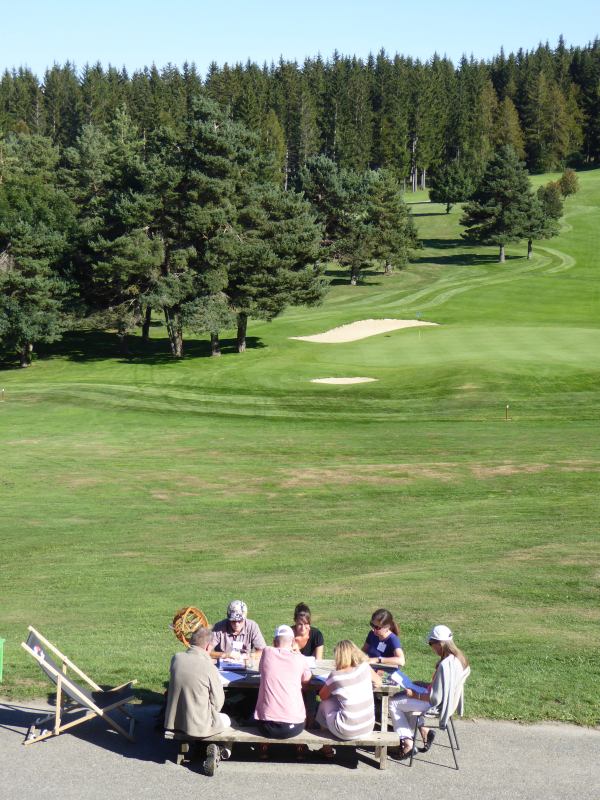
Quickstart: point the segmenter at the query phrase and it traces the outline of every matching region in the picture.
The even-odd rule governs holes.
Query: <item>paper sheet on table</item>
[[[397,669],[389,677],[390,682],[392,682],[405,689],[409,689],[420,694],[427,691],[425,687],[416,684],[404,673],[401,670]]]
[[[241,680],[247,677],[246,672],[239,672],[231,670],[220,670],[219,673],[221,680],[224,684],[226,683],[230,683]]]

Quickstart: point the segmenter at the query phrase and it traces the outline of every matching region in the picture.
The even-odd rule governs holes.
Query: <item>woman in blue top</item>
[[[371,629],[361,650],[366,653],[370,664],[381,664],[393,666],[402,666],[406,663],[399,635],[399,630],[390,611],[383,609],[377,609],[372,615],[370,625]]]

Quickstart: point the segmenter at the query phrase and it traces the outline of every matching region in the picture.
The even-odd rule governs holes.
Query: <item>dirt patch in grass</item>
[[[587,459],[580,459],[576,460],[569,460],[559,461],[558,464],[559,469],[564,472],[600,472],[600,464],[599,462]]]
[[[87,476],[68,476],[62,481],[72,488],[78,488],[93,487],[102,483],[103,481],[97,477]]]
[[[556,469],[562,472],[600,472],[600,462],[584,459],[579,460],[565,460],[554,463],[526,463],[504,462],[500,464],[470,464],[470,470],[475,477],[483,479],[510,476],[522,474],[536,474],[551,469]]]
[[[350,485],[361,483],[365,483],[385,485],[407,485],[415,481],[424,479],[448,482],[456,478],[456,474],[452,468],[457,465],[448,463],[437,464],[390,464],[376,465],[362,464],[358,465],[321,468],[317,467],[311,467],[292,471],[285,471],[287,477],[281,483],[282,488],[295,488],[303,486],[318,486],[323,484]]]
[[[550,542],[545,544],[514,550],[506,554],[505,560],[524,562],[542,561],[546,562],[559,563],[564,566],[574,566],[593,567],[597,565],[600,554],[600,543],[594,548],[587,543],[584,551],[574,550],[572,545],[555,542]]]
[[[91,441],[87,442],[78,442],[70,443],[70,446],[78,450],[91,451],[94,456],[105,458],[113,457],[122,453],[123,452],[123,448],[113,446],[103,443]]]
[[[528,464],[502,463],[504,464],[491,465],[475,464],[470,467],[472,473],[478,478],[486,478],[503,477],[522,474],[534,474],[542,472],[550,468],[552,466],[546,463]]]

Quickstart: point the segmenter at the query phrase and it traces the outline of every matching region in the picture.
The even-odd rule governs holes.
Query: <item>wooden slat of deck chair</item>
[[[134,718],[123,706],[134,698],[132,687],[137,681],[133,681],[107,690],[103,690],[50,642],[30,625],[27,642],[22,642],[22,647],[37,661],[41,669],[56,687],[57,691],[54,711],[46,716],[36,720],[35,725],[30,728],[24,744],[30,744],[56,735],[96,717],[100,717],[109,725],[133,742]],[[129,731],[125,730],[108,712],[119,711],[129,720]],[[66,672],[70,669],[87,682],[92,691],[81,686]],[[52,729],[45,730],[43,726],[53,719]],[[34,734],[37,728],[41,728],[41,734]],[[60,667],[52,656],[62,663]],[[71,718],[77,714],[82,714],[76,718]]]

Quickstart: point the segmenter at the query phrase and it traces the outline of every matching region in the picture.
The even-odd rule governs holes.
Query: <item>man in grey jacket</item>
[[[220,732],[230,726],[230,718],[221,712],[225,699],[223,687],[217,670],[209,654],[212,640],[212,629],[201,627],[191,635],[190,646],[185,652],[180,652],[174,655],[171,662],[167,706],[165,718],[165,728],[183,733],[192,738],[203,738]],[[208,746],[205,770],[213,772],[219,751],[215,744]]]

